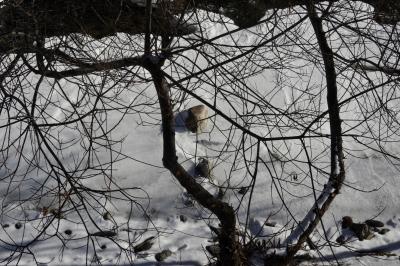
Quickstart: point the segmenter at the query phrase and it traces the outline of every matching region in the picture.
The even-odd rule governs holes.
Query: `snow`
[[[111,184],[101,176],[93,176],[81,182],[91,189],[124,188],[136,197],[134,203],[123,200],[123,195],[119,192],[110,193],[110,197],[100,197],[89,206],[87,212],[82,210],[82,217],[71,211],[60,217],[54,214],[67,195],[57,195],[55,180],[47,183],[49,193],[43,198],[31,197],[45,177],[42,172],[28,171],[27,176],[19,175],[13,180],[6,177],[16,166],[17,150],[6,159],[8,169],[0,168],[1,179],[0,188],[2,214],[0,218],[0,260],[5,259],[16,249],[12,244],[23,245],[32,242],[29,250],[34,256],[25,253],[19,260],[19,265],[82,265],[100,262],[105,265],[129,264],[142,265],[156,265],[155,254],[168,248],[173,254],[165,260],[165,265],[204,265],[208,262],[206,246],[213,244],[209,225],[218,226],[218,222],[194,201],[162,165],[162,137],[158,113],[141,116],[134,112],[124,115],[118,112],[109,112],[109,127],[119,124],[112,138],[123,140],[113,166],[113,179]],[[257,146],[249,140],[246,147],[241,147],[242,134],[236,131],[229,132],[230,124],[220,117],[212,117],[205,133],[194,134],[186,130],[182,122],[185,118],[185,108],[199,104],[195,99],[187,99],[180,108],[176,108],[177,122],[176,142],[179,160],[190,173],[194,173],[194,167],[200,157],[212,158],[213,179],[197,177],[197,181],[214,195],[218,195],[218,186],[229,185],[238,189],[226,192],[223,198],[234,206],[240,206],[238,217],[242,230],[246,222],[248,195],[242,197],[235,191],[254,183],[247,236],[272,242],[268,253],[284,253],[286,244],[294,243],[303,230],[315,216],[313,209],[315,202],[311,193],[308,169],[296,166],[290,159],[304,160],[305,155],[298,141],[287,142],[279,141],[261,143],[259,156],[265,163],[259,163],[258,176],[253,180],[246,171],[242,161],[234,156],[234,152],[238,147],[244,150],[243,154],[251,163],[254,158],[254,151],[246,148]],[[364,151],[356,144],[345,141],[345,146],[358,156],[346,155],[346,184],[323,219],[325,233],[320,226],[310,239],[321,248],[318,252],[307,246],[301,252],[334,263],[336,259],[351,265],[398,265],[400,249],[399,179],[396,167],[374,150]],[[273,87],[273,77],[279,80],[278,73],[261,73],[252,80],[261,96],[270,99],[277,108],[272,110],[277,113],[285,108],[290,111],[302,108],[306,103],[294,101],[302,92],[286,86],[271,97],[265,88]],[[349,214],[359,223],[372,218],[381,220],[390,231],[383,235],[377,234],[370,240],[360,241],[347,231],[345,246],[335,242],[341,234],[340,219]],[[68,128],[59,133],[65,143],[73,143],[64,154],[65,163],[73,168],[82,154],[82,146],[89,145],[78,136],[74,128]],[[73,111],[79,97],[79,88],[71,86],[68,91],[71,102],[64,101],[55,106],[50,106],[52,122],[63,121],[67,111]],[[215,42],[228,43],[259,43],[263,39],[247,30]],[[315,171],[313,175],[318,189],[323,195],[319,206],[332,191],[325,174]],[[131,91],[121,95],[122,103],[134,103],[137,95],[147,100],[156,96],[150,87],[136,94]],[[328,165],[321,155],[327,143],[309,140],[308,147],[312,146],[314,161],[321,165]],[[240,101],[232,96],[225,101],[218,99],[219,108],[235,118],[235,111],[229,103],[240,105]],[[210,38],[217,36],[228,29],[222,25],[209,21],[205,28]],[[133,247],[149,237],[155,237],[154,245],[144,252],[134,253]],[[359,256],[354,251],[373,251],[379,249],[395,256]],[[260,128],[255,129],[260,135],[280,136],[276,129]],[[204,88],[193,88],[207,100],[212,103],[211,92]],[[92,236],[98,231],[117,233],[113,237]],[[309,90],[318,85],[318,74],[307,68],[316,84],[311,84]],[[303,226],[291,231],[296,222],[304,218]],[[352,115],[351,107],[343,108],[344,117]],[[308,80],[298,80],[296,84],[300,87],[307,85]],[[108,158],[104,151],[98,159],[101,163]],[[312,265],[325,263],[317,260],[301,264]],[[297,130],[287,130],[286,135],[298,135]],[[326,133],[328,128],[324,125],[314,125]],[[394,144],[388,148],[396,152],[399,148]],[[45,234],[41,234],[44,225],[48,226]],[[75,195],[71,195],[72,201],[79,202]],[[288,126],[291,121],[278,121]],[[110,218],[105,218],[105,210],[110,213]],[[220,84],[222,88],[228,88],[230,84]],[[286,207],[281,203],[281,196],[285,199]],[[52,97],[64,98],[53,92]],[[331,241],[331,245],[325,240],[325,234]],[[199,58],[199,62],[206,64],[204,58]],[[17,264],[18,256],[10,264]],[[21,204],[21,198],[30,200]],[[192,50],[184,53],[190,57]],[[128,251],[121,253],[121,246]],[[219,154],[223,148],[227,153]],[[62,81],[61,87],[68,86]],[[27,158],[33,154],[26,152]],[[254,170],[254,162],[249,169]],[[68,204],[67,209],[74,207]]]

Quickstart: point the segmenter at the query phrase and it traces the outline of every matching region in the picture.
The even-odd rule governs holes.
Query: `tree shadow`
[[[175,115],[175,131],[180,133],[188,131],[185,124],[185,120],[188,118],[189,114],[187,110],[185,110],[180,112]]]
[[[384,252],[399,251],[400,249],[400,241],[389,243],[388,244],[381,246],[369,249],[363,249],[355,251],[346,251],[338,253],[335,253],[335,255],[327,255],[322,258],[321,257],[321,261],[334,261],[337,259],[341,260],[342,259],[346,259],[354,257],[367,256],[375,256],[382,252],[383,254]],[[398,258],[398,256],[395,257]]]

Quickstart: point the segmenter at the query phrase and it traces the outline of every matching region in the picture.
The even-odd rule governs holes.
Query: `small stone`
[[[345,239],[346,240],[344,235],[340,235],[336,240],[336,242],[340,244],[341,245],[343,245],[345,243]]]
[[[382,228],[378,233],[382,235],[383,235],[390,231],[388,228]]]
[[[155,258],[158,262],[162,262],[163,261],[167,258],[172,255],[172,252],[169,250],[163,250],[162,252],[155,254]]]
[[[354,224],[353,223],[353,221],[351,217],[349,216],[344,216],[342,219],[342,229],[344,229],[350,227],[350,225]]]
[[[20,229],[22,226],[23,225],[19,222],[18,221],[15,225],[15,226],[16,229]]]
[[[113,231],[100,231],[96,232],[92,234],[90,234],[91,236],[104,237],[113,237],[117,235],[117,233]]]
[[[8,224],[4,224],[3,223],[2,228],[7,228],[11,225]]]
[[[111,220],[111,215],[107,210],[103,215],[103,219],[106,220]]]
[[[185,222],[189,219],[184,215],[180,215],[180,220],[181,222]]]
[[[366,220],[365,222],[368,226],[375,227],[383,227],[384,225],[384,223],[380,221],[376,220]]]
[[[380,229],[376,228],[377,227],[373,227],[370,229],[374,232],[378,232],[379,234]]]
[[[270,227],[275,227],[277,223],[275,222],[265,222],[264,225]]]
[[[103,246],[102,244],[100,248],[103,250],[107,248],[106,244],[103,244]]]
[[[354,233],[358,238],[361,241],[365,239],[370,239],[373,237],[373,233],[371,232],[370,228],[367,224],[363,223],[354,223],[350,225],[350,230],[354,232]]]
[[[138,244],[139,245],[134,246],[134,252],[137,253],[149,250],[153,245],[154,244],[153,239],[154,241],[154,237],[150,237],[146,239],[143,242]]]
[[[183,245],[178,248],[178,251],[181,251],[187,248],[189,246],[186,244]]]
[[[195,172],[198,176],[207,177],[205,178],[210,178],[211,172],[210,165],[209,161],[205,158],[200,158],[199,162],[196,166],[195,168]]]
[[[67,235],[71,235],[72,234],[72,230],[68,229],[67,229],[63,232]]]

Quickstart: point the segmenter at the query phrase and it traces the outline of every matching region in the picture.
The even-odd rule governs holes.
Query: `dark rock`
[[[185,244],[181,246],[176,250],[181,251],[187,248],[188,246],[189,245]]]
[[[344,216],[342,219],[342,229],[349,228],[351,224],[352,226],[353,222],[353,221],[351,217],[349,216]]]
[[[20,229],[22,226],[23,225],[19,222],[18,221],[15,225],[15,226],[16,229]]]
[[[353,231],[360,241],[367,239],[368,240],[370,239],[374,236],[370,228],[367,224],[363,223],[354,223],[350,225],[350,230]]]
[[[106,220],[111,220],[111,215],[107,210],[103,215],[103,219]]]
[[[7,228],[11,225],[8,224],[4,224],[3,223],[2,228]]]
[[[117,235],[117,233],[113,231],[100,231],[92,234],[90,234],[91,236],[104,237],[113,237]]]
[[[210,178],[211,172],[210,168],[210,164],[208,160],[204,158],[200,158],[199,162],[195,167],[195,172],[198,176],[207,177],[205,178]]]
[[[158,253],[155,255],[155,259],[159,262],[161,262],[165,260],[167,258],[172,255],[172,252],[169,250],[163,250],[162,252]]]
[[[270,227],[275,227],[276,226],[276,222],[265,222],[264,225]]]
[[[343,245],[344,244],[346,239],[344,235],[340,235],[336,240],[336,242],[340,244],[341,245]]]
[[[380,221],[376,220],[366,220],[365,222],[368,226],[373,227],[383,227],[384,225],[384,223]]]
[[[103,244],[103,246],[102,244],[100,248],[103,250],[107,248],[106,244]]]
[[[388,228],[382,228],[381,231],[380,229],[378,233],[382,235],[383,235],[390,231]]]
[[[374,232],[378,232],[381,230],[375,227],[373,227],[370,229]]]
[[[180,221],[182,222],[186,222],[188,220],[187,216],[183,215],[180,215]]]
[[[67,229],[63,232],[67,235],[71,235],[72,234],[72,230],[68,229]]]
[[[153,246],[155,237],[150,237],[146,239],[143,242],[138,244],[139,245],[134,246],[134,252],[137,253],[142,252],[148,250]]]

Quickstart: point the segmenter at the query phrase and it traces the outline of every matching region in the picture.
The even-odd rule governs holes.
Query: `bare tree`
[[[291,265],[296,254],[313,235],[320,236],[320,247],[333,245],[324,227],[323,217],[345,183],[345,157],[359,156],[355,149],[367,149],[379,152],[396,166],[399,158],[389,144],[398,141],[397,101],[398,67],[397,23],[399,19],[400,7],[397,1],[270,1],[136,1],[26,1],[6,0],[0,2],[1,102],[1,180],[4,184],[2,208],[2,215],[12,215],[11,207],[22,210],[34,200],[43,212],[40,226],[32,239],[19,243],[2,240],[10,249],[9,262],[15,262],[27,253],[36,257],[30,247],[35,241],[56,238],[67,243],[65,232],[48,230],[62,217],[78,221],[86,227],[87,246],[95,250],[97,236],[114,238],[116,231],[104,231],[94,219],[93,212],[107,216],[106,203],[121,200],[147,215],[144,191],[137,187],[125,188],[114,181],[114,163],[129,157],[120,150],[124,139],[115,139],[114,133],[126,116],[133,113],[140,114],[140,124],[162,123],[163,164],[198,204],[216,218],[222,229],[217,233],[220,249],[218,265],[247,265],[250,254],[254,249],[255,238],[239,237],[247,232],[254,204],[252,195],[267,179],[271,187],[268,200],[280,202],[275,214],[289,217],[282,231],[272,236],[265,248],[285,248],[283,256],[266,256],[265,263]],[[213,124],[207,139],[196,134],[197,145],[203,145],[216,168],[219,196],[215,195],[199,183],[185,164],[186,159],[196,163],[200,154],[187,152],[189,158],[179,158],[177,150],[175,116],[189,102],[201,103],[212,111],[208,119]],[[140,233],[115,242],[129,258],[136,250]],[[301,197],[307,198],[309,213],[297,214],[288,203]],[[107,189],[96,189],[87,185],[86,180],[100,177],[109,185]],[[30,193],[20,192],[21,184],[28,181],[35,185]],[[218,148],[208,145],[215,138],[222,144]],[[125,226],[114,220],[115,230]],[[62,111],[55,117],[52,111],[56,108]],[[131,225],[129,220],[125,223],[129,233]],[[217,32],[210,25],[221,27]],[[129,243],[128,247],[122,246],[121,241]],[[33,172],[38,178],[31,182]],[[149,93],[155,87],[156,96]],[[81,154],[75,158],[69,154]]]

